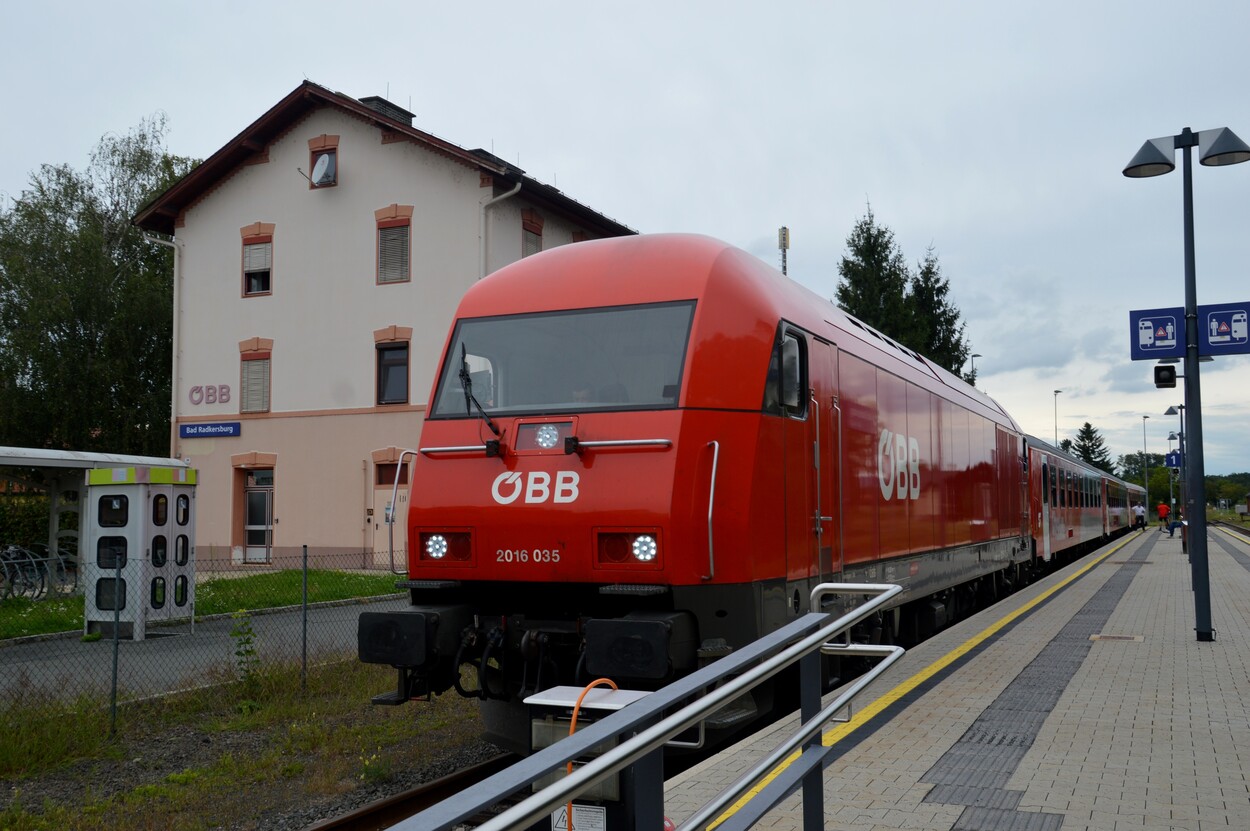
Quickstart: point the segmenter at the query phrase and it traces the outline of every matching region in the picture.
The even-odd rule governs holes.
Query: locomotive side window
[[[801,345],[797,338],[787,334],[782,342],[782,405],[790,415],[803,415],[807,398],[803,395],[805,370]]]
[[[467,406],[466,386],[483,409],[491,414],[537,414],[636,409],[671,409],[676,407],[695,303],[683,302],[547,312],[458,320],[430,413],[430,418],[477,418],[476,406]]]
[[[803,394],[806,387],[806,366],[804,344],[800,338],[788,333],[783,335],[774,350],[770,360],[765,386],[763,410],[770,413],[785,414],[802,419],[806,413],[807,397]]]

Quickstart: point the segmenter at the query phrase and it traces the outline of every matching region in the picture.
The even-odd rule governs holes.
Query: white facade
[[[306,83],[137,217],[145,229],[173,231],[177,250],[173,410],[176,431],[217,429],[217,437],[175,437],[171,455],[199,469],[197,559],[204,562],[276,562],[299,555],[305,544],[317,558],[338,557],[342,566],[375,564],[388,561],[385,512],[392,493],[387,471],[403,448],[415,448],[442,347],[461,294],[481,276],[521,257],[528,228],[530,245],[544,248],[631,231],[563,197],[486,154],[476,155],[440,142],[343,96]],[[379,230],[408,216],[409,279],[379,283]],[[406,402],[379,404],[379,345],[408,345]],[[268,411],[243,413],[242,376],[247,359],[268,357]],[[268,241],[271,258],[267,290],[248,293],[244,272],[244,246]],[[334,185],[313,188],[308,177],[316,150],[333,147],[336,165]],[[237,165],[225,157],[242,146],[250,149]],[[403,550],[402,505],[396,529],[396,548]]]

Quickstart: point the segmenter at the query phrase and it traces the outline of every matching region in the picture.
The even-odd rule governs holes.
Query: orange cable
[[[580,694],[574,706],[569,732],[570,738],[574,734],[580,709],[585,697],[593,688],[605,685],[609,686],[614,690],[618,689],[618,685],[609,678],[599,678],[586,685]],[[566,804],[566,831],[573,831],[572,822],[572,800]],[[566,767],[566,774],[571,774],[573,770],[573,761],[569,760]]]

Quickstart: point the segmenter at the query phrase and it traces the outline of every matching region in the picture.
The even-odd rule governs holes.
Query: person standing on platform
[[[1170,507],[1165,503],[1161,502],[1157,507],[1158,516],[1160,521],[1161,531],[1168,526],[1168,518],[1170,511]]]
[[[1145,507],[1140,503],[1135,503],[1132,508],[1133,513],[1135,517],[1135,527],[1144,530],[1145,528]]]

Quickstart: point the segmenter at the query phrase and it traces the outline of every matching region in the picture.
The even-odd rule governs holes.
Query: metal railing
[[[850,628],[876,613],[903,589],[887,584],[821,584],[811,594],[811,608],[819,610],[822,597],[833,594],[866,596],[865,602],[839,617],[813,611],[751,644],[540,751],[473,788],[391,827],[396,831],[447,831],[495,806],[605,742],[617,744],[550,785],[525,798],[478,827],[478,831],[523,830],[607,778],[625,770],[630,774],[633,828],[661,828],[663,821],[663,747],[671,738],[699,724],[722,707],[796,662],[801,674],[801,726],[772,752],[680,825],[681,829],[704,829],[721,817],[725,810],[801,746],[802,755],[719,828],[747,828],[798,787],[803,786],[805,827],[811,831],[823,827],[823,792],[820,780],[821,762],[828,751],[818,741],[822,728],[870,683],[904,653],[901,647],[852,644],[849,640]],[[820,654],[885,658],[821,709]]]

